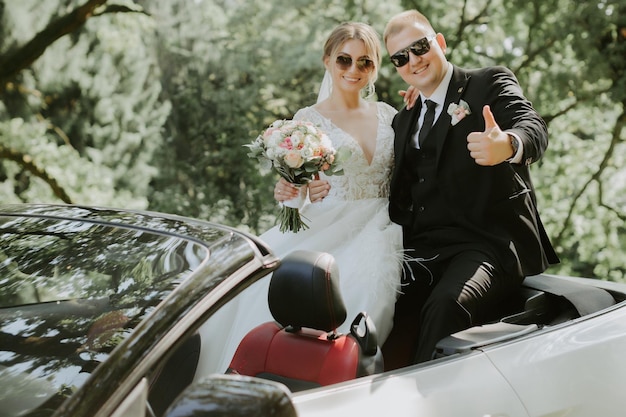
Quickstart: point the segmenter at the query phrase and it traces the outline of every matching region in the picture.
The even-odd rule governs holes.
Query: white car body
[[[307,392],[294,394],[293,401],[300,417],[366,416],[509,417],[558,417],[623,416],[626,409],[626,364],[626,301],[601,311],[553,326],[546,326],[510,340],[488,345],[469,352],[438,359],[431,362]],[[608,288],[624,290],[624,286],[603,283]],[[599,281],[577,280],[597,285]]]

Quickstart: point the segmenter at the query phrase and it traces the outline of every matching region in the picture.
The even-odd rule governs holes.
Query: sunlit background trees
[[[257,233],[273,225],[276,210],[271,193],[276,177],[261,175],[255,162],[247,158],[244,145],[275,118],[290,118],[298,108],[314,103],[323,72],[320,55],[325,37],[336,24],[347,19],[369,22],[381,33],[387,20],[398,11],[415,7],[430,17],[435,28],[446,36],[449,59],[459,66],[506,65],[516,73],[526,93],[550,126],[550,146],[543,160],[532,167],[541,213],[563,263],[548,272],[626,281],[626,3],[622,0],[443,0],[439,1],[317,0],[137,0],[0,0],[0,198],[2,202],[46,202],[86,204],[165,211],[224,223]],[[386,60],[377,83],[378,97],[400,109],[398,91],[404,84]]]

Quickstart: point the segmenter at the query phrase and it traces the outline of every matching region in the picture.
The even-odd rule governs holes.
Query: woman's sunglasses
[[[374,67],[374,63],[370,58],[361,57],[356,60],[356,65],[359,71],[363,72],[367,72],[371,71]],[[342,70],[348,70],[353,65],[353,60],[351,56],[345,55],[338,55],[336,59],[336,65]]]
[[[409,62],[409,51],[416,56],[420,56],[425,54],[430,51],[430,42],[436,38],[436,34],[431,36],[422,38],[416,41],[412,44],[406,48],[397,52],[390,57],[392,64],[396,67],[401,67],[405,65]]]

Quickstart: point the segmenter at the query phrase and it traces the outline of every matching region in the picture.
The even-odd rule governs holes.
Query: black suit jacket
[[[477,242],[487,242],[496,249],[506,270],[523,275],[533,275],[544,271],[550,263],[558,263],[558,258],[547,236],[537,210],[536,199],[529,171],[529,165],[541,157],[548,144],[547,126],[524,96],[517,80],[511,71],[503,67],[493,67],[467,71],[455,66],[442,112],[430,133],[437,142],[437,185],[457,224],[477,237]],[[415,131],[421,105],[420,101],[409,111],[403,109],[396,116],[392,124],[395,132],[395,166],[392,174],[389,209],[391,220],[403,226],[405,234],[410,233],[413,222],[413,202],[411,196],[412,178],[406,164],[419,162],[405,160],[405,150]],[[479,166],[471,157],[467,148],[468,133],[484,131],[485,125],[481,108],[488,103],[501,129],[515,132],[523,143],[523,161],[520,165],[505,162],[493,167]],[[453,126],[447,110],[450,103],[458,104],[461,99],[467,102],[472,113]]]

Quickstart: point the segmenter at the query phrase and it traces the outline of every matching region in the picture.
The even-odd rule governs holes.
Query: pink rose
[[[282,148],[287,149],[289,150],[294,148],[293,147],[292,141],[290,137],[286,137],[283,142],[278,145]]]

